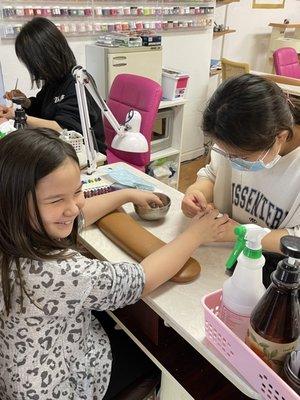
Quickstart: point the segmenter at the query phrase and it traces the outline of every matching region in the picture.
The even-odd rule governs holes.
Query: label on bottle
[[[264,362],[277,373],[280,374],[283,368],[285,359],[287,355],[293,351],[297,346],[297,340],[289,343],[277,343],[267,340],[255,332],[253,328],[250,326],[247,334],[246,343]]]
[[[245,340],[250,323],[250,316],[246,316],[244,315],[238,314],[229,309],[222,303],[219,316],[222,321],[243,341],[245,341]]]

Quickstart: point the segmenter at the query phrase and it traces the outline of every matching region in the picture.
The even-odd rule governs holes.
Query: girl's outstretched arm
[[[215,241],[220,238],[225,230],[225,227],[229,217],[225,215],[218,219],[219,210],[212,210],[198,215],[191,223],[187,229],[171,242],[164,246],[147,257],[141,263],[145,273],[145,285],[142,296],[146,295],[168,280],[176,274],[182,267],[194,251],[201,245]]]
[[[82,211],[83,211],[85,222],[86,227],[92,224],[96,221],[104,216],[120,207],[125,204],[129,202],[145,207],[149,207],[149,203],[155,203],[159,205],[163,205],[161,201],[157,196],[150,192],[143,191],[135,189],[124,189],[86,199],[86,201]]]

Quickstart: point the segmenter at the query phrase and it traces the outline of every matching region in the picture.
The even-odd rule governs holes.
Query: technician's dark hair
[[[300,98],[297,96],[290,95],[289,98],[289,103],[290,109],[293,115],[295,124],[300,125]]]
[[[36,83],[37,87],[40,87],[42,81],[51,83],[60,81],[69,73],[76,64],[76,60],[74,55],[68,44],[66,39],[56,26],[50,20],[41,17],[37,17],[26,23],[22,28],[16,38],[15,45],[16,56],[23,62],[30,73],[32,84]]]
[[[275,143],[276,137],[279,133],[285,130],[289,132],[289,140],[292,136],[293,118],[288,103],[287,98],[278,85],[257,75],[247,74],[225,80],[215,92],[211,98],[204,112],[202,126],[203,132],[213,140],[219,141],[246,151],[256,151],[268,149]]]
[[[39,180],[54,171],[69,157],[79,165],[78,159],[74,148],[69,144],[59,139],[56,132],[50,129],[40,128],[22,130],[11,133],[0,140],[0,264],[1,282],[6,310],[8,314],[11,306],[11,295],[10,270],[15,263],[20,284],[21,298],[23,300],[23,293],[27,294],[20,267],[20,258],[26,258],[35,260],[56,259],[60,257],[64,258],[68,257],[67,250],[77,245],[77,238],[78,220],[75,221],[72,232],[68,238],[61,240],[56,240],[48,235],[43,224],[38,208],[36,196],[36,186]],[[32,198],[33,208],[39,228],[34,229],[31,220],[29,209],[29,202]]]

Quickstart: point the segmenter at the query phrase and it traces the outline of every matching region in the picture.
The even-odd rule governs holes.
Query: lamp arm
[[[107,105],[98,92],[93,82],[93,78],[83,67],[77,66],[73,70],[74,78],[75,76],[76,81],[83,85],[88,91],[102,112],[110,123],[116,133],[122,135],[126,129],[126,126],[120,125]]]

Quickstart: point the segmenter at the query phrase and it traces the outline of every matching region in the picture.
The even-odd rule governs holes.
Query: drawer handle
[[[127,66],[127,63],[116,63],[118,64],[113,64],[113,67],[120,67]]]

